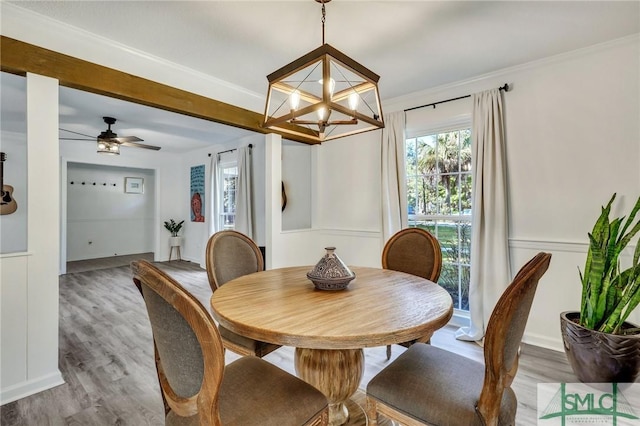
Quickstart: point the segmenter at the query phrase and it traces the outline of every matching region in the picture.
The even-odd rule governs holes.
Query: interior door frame
[[[84,160],[73,159],[66,157],[61,157],[60,170],[60,253],[59,275],[66,274],[67,252],[67,226],[68,220],[67,216],[68,212],[67,206],[68,198],[67,189],[68,163],[75,163],[92,165],[104,167],[121,168],[132,168],[128,166],[119,166],[88,162]],[[159,172],[159,168],[147,168],[135,167],[139,169],[153,171],[154,177],[153,193],[154,195],[154,225],[153,240],[154,260],[157,260],[160,252],[160,233],[161,225],[159,216],[160,206],[158,184]],[[146,191],[150,188],[145,187]]]

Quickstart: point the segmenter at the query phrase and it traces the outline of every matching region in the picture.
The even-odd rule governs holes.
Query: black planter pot
[[[562,336],[567,357],[574,372],[582,383],[634,383],[640,375],[640,334],[622,335],[610,334],[588,329],[578,324],[579,312],[562,312],[560,316]],[[631,324],[625,323],[632,327],[636,327]]]

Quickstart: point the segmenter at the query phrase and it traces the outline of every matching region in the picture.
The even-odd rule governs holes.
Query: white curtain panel
[[[382,226],[383,236],[385,243],[394,233],[408,226],[406,184],[405,161],[405,115],[404,111],[389,113],[384,116],[385,127],[382,132],[381,153],[381,169],[382,211]]]
[[[212,235],[219,230],[220,207],[219,192],[219,156],[218,153],[211,155],[210,168],[210,193],[211,193],[209,206],[209,210],[211,213],[211,218],[209,221],[209,235],[207,235],[207,240]]]
[[[251,159],[251,148],[247,146],[237,148],[238,162],[238,173],[236,193],[236,205],[235,230],[244,234],[253,239],[253,219],[252,221],[253,212],[252,191],[251,184],[252,180]]]
[[[470,285],[469,298],[471,323],[469,327],[464,327],[456,331],[456,337],[460,340],[478,341],[483,338],[490,315],[498,299],[511,280],[508,241],[507,169],[505,151],[505,140],[502,98],[498,88],[472,95],[473,108],[472,119],[472,165],[473,175],[472,203],[473,207],[472,228]]]

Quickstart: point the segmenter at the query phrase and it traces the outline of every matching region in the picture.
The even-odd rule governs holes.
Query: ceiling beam
[[[0,44],[0,69],[5,72],[22,75],[28,72],[46,76],[57,79],[60,85],[190,116],[265,134],[270,133],[278,133],[291,140],[308,144],[318,143],[304,134],[308,129],[294,125],[303,134],[291,135],[262,127],[263,115],[252,111],[176,88],[50,50],[7,37],[1,35]]]

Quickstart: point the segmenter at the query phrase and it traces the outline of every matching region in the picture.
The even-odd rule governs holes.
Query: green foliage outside
[[[428,231],[437,238],[440,243],[442,252],[443,259],[442,268],[438,283],[450,293],[454,302],[454,308],[462,310],[469,310],[470,253],[471,235],[471,228],[470,223],[450,223],[438,221],[419,221],[411,224],[413,226],[424,229]]]
[[[410,214],[427,215],[442,215],[461,214],[471,209],[471,193],[472,189],[471,174],[471,138],[470,129],[414,138],[407,141],[407,189],[409,210]]]
[[[222,184],[223,184],[221,213],[222,225],[225,229],[233,229],[235,221],[236,200],[238,169],[236,165],[231,167],[225,167],[222,172]]]
[[[471,245],[471,225],[467,218],[471,211],[471,129],[446,132],[406,140],[407,182],[408,203],[409,213],[414,219],[410,221],[410,225],[426,229],[438,239],[441,245],[443,261],[439,284],[451,294],[456,309],[469,310],[470,249]],[[451,216],[459,218],[423,219],[419,216]]]

